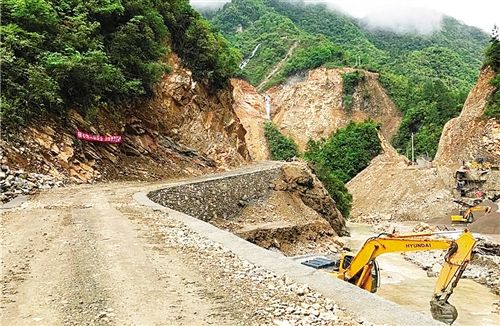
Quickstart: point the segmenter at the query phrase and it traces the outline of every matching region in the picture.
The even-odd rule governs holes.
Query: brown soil
[[[237,217],[229,219],[216,218],[210,222],[219,227],[230,231],[249,241],[268,249],[274,248],[288,255],[296,255],[302,253],[308,248],[325,247],[336,253],[339,246],[338,235],[345,233],[345,221],[324,189],[313,176],[304,163],[290,163],[282,167],[282,172],[279,178],[273,181],[274,185],[269,195],[247,204]]]
[[[307,206],[297,197],[292,194],[284,192],[274,192],[269,198],[252,204],[245,208],[240,216],[229,221],[221,219],[213,220],[210,222],[221,228],[226,229],[251,242],[268,249],[274,248],[288,255],[294,255],[300,253],[300,249],[310,244],[315,246],[319,245],[323,242],[328,243],[335,243],[336,233],[325,219],[321,218],[314,210]]]

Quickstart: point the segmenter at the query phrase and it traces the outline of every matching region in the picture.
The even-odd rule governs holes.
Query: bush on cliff
[[[290,138],[283,135],[275,125],[271,122],[267,121],[264,125],[265,138],[266,138],[272,161],[273,160],[279,160],[286,161],[299,156],[299,152],[297,144]]]
[[[2,21],[0,28],[2,46],[0,50],[2,90],[1,99],[1,118],[4,125],[14,126],[27,121],[32,117],[46,112],[65,117],[67,108],[74,107],[85,113],[101,106],[111,105],[145,96],[152,95],[153,86],[169,68],[164,62],[165,56],[170,52],[169,41],[185,65],[192,70],[195,79],[205,81],[216,87],[222,86],[237,68],[239,56],[218,32],[194,10],[190,6],[188,0],[175,0],[166,2],[147,0],[142,1],[128,0],[85,1],[81,0],[6,0],[1,3]]]

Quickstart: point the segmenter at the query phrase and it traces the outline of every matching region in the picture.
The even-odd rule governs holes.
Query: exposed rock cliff
[[[484,116],[484,112],[487,101],[494,88],[490,83],[495,74],[489,67],[481,72],[480,76],[476,85],[471,91],[465,103],[460,116],[449,121],[444,127],[435,159],[436,163],[443,166],[456,167],[460,166],[463,161],[469,161],[476,158],[481,157],[492,163],[500,164],[500,121],[496,119],[488,119]]]
[[[205,86],[193,81],[190,72],[180,66],[177,58],[173,55],[169,60],[174,69],[172,73],[165,75],[157,86],[154,97],[150,100],[143,103],[136,103],[120,108],[120,114],[103,108],[94,119],[85,120],[76,111],[71,110],[66,121],[62,122],[50,119],[34,122],[27,128],[21,131],[14,141],[1,141],[0,146],[4,163],[14,168],[22,168],[29,172],[44,173],[58,178],[81,182],[104,179],[127,178],[147,179],[186,174],[196,174],[207,168],[223,168],[242,164],[250,158],[245,143],[245,131],[233,110],[233,101],[230,87],[214,92]],[[119,145],[93,143],[77,140],[74,133],[77,129],[97,134],[123,134],[123,143]]]
[[[254,87],[245,81],[237,79],[232,79],[231,82],[233,88],[234,108],[236,115],[237,115],[246,131],[245,138],[248,150],[252,159],[257,161],[261,160],[265,160],[269,158],[269,152],[264,134],[264,130],[263,126],[266,119],[265,99],[263,95],[259,94]]]
[[[338,129],[345,126],[351,121],[363,121],[369,118],[381,123],[383,134],[390,139],[397,132],[401,119],[401,114],[387,95],[378,81],[378,74],[362,71],[365,76],[355,91],[352,109],[346,110],[343,106],[342,99],[343,95],[342,74],[356,70],[351,68],[328,69],[319,68],[309,72],[304,79],[272,88],[267,92],[271,97],[273,120],[283,132],[296,140],[300,148],[304,149],[309,139],[316,139],[325,138]]]
[[[456,185],[454,174],[456,170],[463,162],[479,157],[483,157],[490,163],[496,164],[500,163],[500,122],[495,119],[487,119],[484,115],[485,106],[493,88],[489,82],[495,74],[489,68],[482,71],[476,86],[470,92],[460,116],[449,121],[445,126],[439,145],[437,155],[432,167],[420,167],[410,166],[392,150],[388,143],[384,143],[384,154],[380,155],[373,160],[369,166],[348,183],[348,189],[353,195],[353,210],[351,214],[354,218],[368,222],[379,222],[383,220],[406,220],[410,219],[427,220],[445,224],[449,224],[449,215],[456,206],[451,202],[457,195],[453,190]],[[483,177],[484,181],[480,189],[488,195],[492,195],[500,191],[499,187],[500,173],[492,170]]]

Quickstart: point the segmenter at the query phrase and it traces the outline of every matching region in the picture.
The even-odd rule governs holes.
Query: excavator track
[[[458,315],[457,309],[452,305],[446,301],[446,302],[435,300],[430,300],[431,311],[432,317],[436,320],[440,321],[446,324],[451,325],[457,319]]]

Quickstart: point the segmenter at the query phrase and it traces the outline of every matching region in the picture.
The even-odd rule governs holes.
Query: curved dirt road
[[[154,223],[158,217],[156,213],[136,204],[132,197],[135,192],[144,189],[144,184],[103,184],[95,186],[71,187],[44,192],[21,206],[2,212],[1,244],[2,248],[2,275],[1,325],[54,325],[67,324],[82,325],[95,324],[142,325],[174,324],[178,325],[239,324],[234,305],[219,297],[203,274],[190,266],[189,255],[180,253],[166,246]]]
[[[0,209],[1,217],[0,231],[2,296],[0,302],[0,325],[241,325],[278,323],[300,325],[321,325],[334,322],[338,325],[356,325],[363,322],[318,293],[243,260],[230,251],[194,232],[165,212],[142,206],[132,198],[135,193],[160,188],[162,183],[134,183],[130,182],[75,186],[44,191],[17,207]],[[239,170],[221,174],[227,176],[275,167],[282,164],[268,163],[243,168]],[[197,179],[209,179],[211,175]]]

